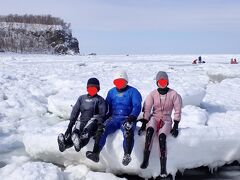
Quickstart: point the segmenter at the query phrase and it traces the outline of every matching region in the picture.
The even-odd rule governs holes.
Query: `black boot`
[[[81,149],[81,141],[79,135],[77,133],[73,133],[71,137],[71,139],[73,143],[75,149],[78,153]]]
[[[124,156],[122,162],[123,165],[126,166],[130,163],[132,159],[131,158],[130,154],[124,154]]]
[[[160,157],[160,161],[161,171],[160,176],[163,177],[167,177],[166,164],[167,158],[165,157]]]
[[[71,135],[69,134],[67,134],[67,136],[61,133],[61,134],[58,135],[58,140],[57,138],[59,149],[61,152],[62,152],[69,148],[73,146],[73,143],[71,139]]]
[[[86,157],[91,160],[95,162],[99,162],[99,153],[95,153],[92,151],[87,151],[86,153]]]
[[[166,135],[163,133],[162,132],[159,136],[160,153],[161,154],[160,161],[161,170],[160,177],[165,177],[163,178],[167,177],[166,164],[167,159],[166,156]]]
[[[154,129],[152,127],[148,127],[146,133],[145,147],[144,152],[144,156],[143,161],[140,167],[143,169],[146,169],[147,168],[149,163],[150,147],[152,140],[153,135],[154,133]]]
[[[65,140],[65,138],[63,134],[62,133],[58,135],[58,140],[57,138],[58,141],[59,151],[62,152],[66,149]]]
[[[99,158],[100,150],[99,145],[95,144],[94,145],[93,151],[87,151],[86,153],[86,157],[91,160],[95,162],[99,162]]]
[[[140,168],[145,169],[147,168],[149,163],[149,159],[150,151],[148,150],[144,150],[144,156],[142,164],[141,164]]]

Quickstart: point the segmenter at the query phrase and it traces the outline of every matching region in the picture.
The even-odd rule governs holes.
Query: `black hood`
[[[168,94],[166,93],[170,90],[169,89],[168,87],[164,88],[158,88],[157,91],[162,95]]]

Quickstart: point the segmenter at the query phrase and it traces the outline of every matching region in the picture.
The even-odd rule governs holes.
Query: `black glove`
[[[92,138],[96,141],[99,141],[101,136],[105,130],[105,125],[101,122],[99,120],[98,125],[98,127],[96,132],[95,133],[94,137]]]
[[[109,119],[112,115],[109,113],[107,113],[104,119]]]
[[[67,129],[64,136],[65,136],[65,139],[68,139],[69,136],[71,136],[72,130],[69,128],[67,128]]]
[[[103,123],[103,119],[102,118],[98,118],[97,121],[97,125],[98,127],[102,125]]]
[[[148,121],[146,119],[142,118],[142,119],[137,120],[142,122],[142,126],[141,127],[138,131],[138,133],[139,137],[142,133],[143,132],[146,130],[146,125]]]
[[[176,138],[178,136],[179,130],[178,132],[178,127],[179,121],[174,120],[174,125],[171,131],[169,132],[173,135],[172,136]]]
[[[126,120],[125,122],[129,122],[130,123],[135,122],[137,118],[135,116],[131,115],[129,115]]]
[[[136,117],[132,115],[128,116],[122,125],[126,131],[129,131],[132,127],[133,123],[136,121]]]
[[[67,139],[70,135],[71,137],[72,131],[72,129],[75,123],[75,121],[71,120],[70,121],[68,125],[68,127],[65,133],[65,138]]]
[[[105,127],[103,123],[103,120],[101,119],[100,118],[97,122],[97,128],[98,126],[97,131],[99,132],[103,132]]]

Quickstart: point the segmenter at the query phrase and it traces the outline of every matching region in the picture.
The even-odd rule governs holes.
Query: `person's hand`
[[[127,117],[122,125],[126,131],[130,130],[131,129],[133,124],[136,120],[136,117],[131,115]]]
[[[126,122],[130,122],[129,123],[135,122],[137,118],[135,116],[131,115],[129,115],[126,120]]]
[[[97,132],[103,133],[101,132],[103,132],[105,127],[102,120],[98,120],[97,125],[98,127]]]
[[[71,132],[72,133],[70,128],[68,128],[65,133],[65,135],[64,135],[66,139],[70,136],[71,136]]]
[[[179,121],[174,121],[174,125],[171,131],[169,132],[173,135],[172,136],[176,138],[177,137],[179,133],[178,129],[178,125]]]
[[[174,128],[169,132],[173,135],[172,136],[176,138],[177,137],[179,132],[178,129],[174,129]]]
[[[103,120],[102,119],[98,119],[97,122],[97,126],[99,127],[103,126]]]
[[[95,141],[99,141],[99,140],[101,136],[105,130],[105,128],[104,124],[99,122],[98,125],[97,131],[96,132],[93,138]]]
[[[146,129],[146,125],[148,121],[146,119],[142,118],[142,119],[137,120],[142,122],[142,126],[141,127],[138,131],[138,135],[140,136]]]

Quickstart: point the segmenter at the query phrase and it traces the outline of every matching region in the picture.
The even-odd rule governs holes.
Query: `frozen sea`
[[[63,153],[59,152],[56,139],[58,134],[65,131],[68,123],[68,119],[72,108],[79,95],[86,93],[86,83],[89,77],[96,77],[100,80],[101,88],[99,94],[105,97],[109,89],[113,87],[113,76],[116,71],[122,69],[127,71],[129,78],[129,84],[137,88],[141,93],[144,100],[150,91],[156,88],[155,77],[156,73],[161,70],[168,73],[170,83],[169,87],[175,89],[183,98],[183,110],[179,136],[176,139],[170,136],[167,139],[168,156],[167,171],[174,176],[183,172],[183,176],[177,176],[176,179],[197,179],[202,180],[229,179],[240,180],[240,169],[238,163],[230,166],[222,166],[233,162],[240,162],[240,64],[230,64],[230,58],[240,59],[240,55],[201,55],[206,64],[191,64],[198,55],[113,55],[79,56],[30,55],[17,54],[1,54],[0,55],[0,178],[6,180],[18,179],[27,180],[72,180],[85,179],[89,180],[98,179],[120,179],[115,174],[130,174],[122,178],[140,177],[145,179],[158,176],[160,169],[158,154],[158,147],[156,139],[152,149],[149,166],[145,171],[139,168],[142,159],[145,135],[139,136],[135,133],[135,144],[132,155],[132,162],[125,168],[121,163],[123,154],[122,145],[122,133],[118,131],[109,137],[100,157],[100,163],[90,162],[85,156],[86,151],[92,149],[93,140],[77,154],[72,147]]]

